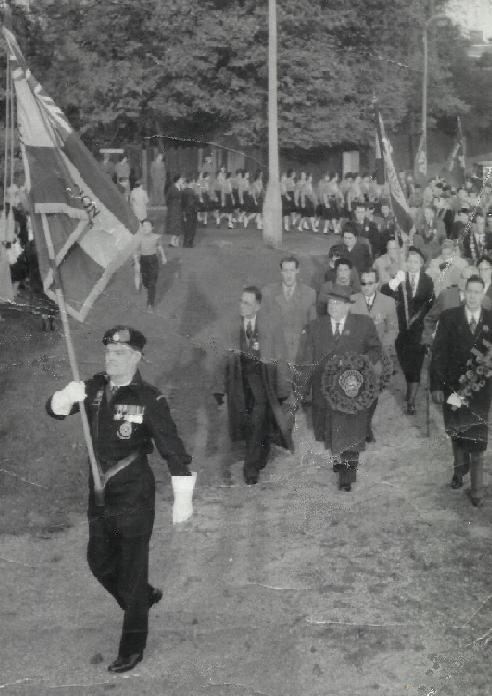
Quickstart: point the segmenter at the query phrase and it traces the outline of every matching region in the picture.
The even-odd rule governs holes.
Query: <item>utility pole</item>
[[[277,63],[277,25],[276,0],[268,0],[269,41],[268,46],[268,130],[269,170],[268,181],[263,208],[263,239],[264,243],[275,248],[281,247],[282,241],[282,211],[279,176],[278,130]]]

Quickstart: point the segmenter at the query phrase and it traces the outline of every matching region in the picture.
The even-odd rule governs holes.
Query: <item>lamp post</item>
[[[428,82],[428,29],[432,22],[437,19],[448,19],[447,15],[441,13],[430,16],[425,22],[423,29],[423,69],[422,92],[422,112],[421,116],[422,132],[422,142],[424,143],[425,151],[425,166],[427,169],[427,104]]]
[[[282,242],[282,216],[279,174],[278,134],[277,89],[277,31],[276,0],[268,0],[268,15],[269,31],[268,54],[268,134],[269,172],[267,188],[263,208],[263,239],[264,243],[275,248],[280,247]]]

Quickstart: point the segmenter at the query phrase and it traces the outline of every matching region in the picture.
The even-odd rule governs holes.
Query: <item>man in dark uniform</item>
[[[108,667],[109,671],[118,673],[130,670],[142,659],[148,632],[148,612],[150,607],[161,599],[163,593],[148,583],[149,544],[154,520],[155,496],[155,479],[146,457],[153,451],[152,439],[161,455],[166,460],[172,477],[192,477],[187,467],[191,461],[178,434],[165,398],[156,388],[142,380],[138,369],[146,339],[140,331],[124,326],[118,326],[104,333],[105,357],[105,370],[84,382],[70,382],[63,390],[55,392],[47,403],[48,414],[59,420],[77,412],[83,403],[89,422],[95,455],[105,483],[103,505],[96,499],[92,471],[90,475],[88,513],[89,525],[88,564],[95,577],[116,600],[124,612],[123,626],[117,659]]]
[[[454,459],[454,471],[451,486],[455,490],[462,487],[464,474],[471,473],[471,501],[476,508],[482,505],[484,492],[483,471],[483,452],[487,449],[488,435],[488,416],[492,394],[491,380],[487,375],[487,368],[470,365],[468,361],[474,359],[474,350],[484,355],[488,352],[485,342],[492,342],[492,312],[482,307],[484,291],[483,279],[476,275],[467,280],[464,294],[465,304],[445,310],[440,316],[433,346],[431,369],[431,387],[433,402],[442,404],[445,428],[451,439]],[[474,375],[473,386],[467,389],[466,378],[470,372]],[[466,402],[461,399],[461,390],[469,392],[464,395]]]

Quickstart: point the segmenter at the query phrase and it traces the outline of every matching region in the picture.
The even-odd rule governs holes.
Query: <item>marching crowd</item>
[[[406,381],[406,415],[414,416],[425,355],[431,353],[430,382],[434,403],[442,405],[446,431],[452,440],[453,458],[452,489],[461,488],[464,474],[471,472],[471,502],[478,507],[483,503],[483,451],[487,448],[488,415],[491,396],[487,362],[492,300],[492,212],[478,204],[481,192],[471,185],[455,190],[436,179],[423,190],[421,206],[413,209],[414,225],[407,234],[400,228],[387,200],[339,200],[339,207],[331,207],[330,220],[340,221],[339,237],[329,248],[324,276],[309,286],[299,281],[299,260],[292,256],[282,259],[280,282],[262,289],[252,286],[244,289],[240,303],[241,329],[235,322],[224,331],[214,395],[221,407],[227,394],[231,439],[245,439],[244,477],[247,484],[255,484],[267,460],[272,441],[291,449],[292,416],[301,403],[310,402],[314,437],[325,445],[339,474],[339,488],[348,492],[356,478],[358,457],[366,442],[375,442],[371,421],[377,406],[377,394],[388,384],[392,370],[386,357],[396,358]],[[300,211],[288,212],[291,221]]]

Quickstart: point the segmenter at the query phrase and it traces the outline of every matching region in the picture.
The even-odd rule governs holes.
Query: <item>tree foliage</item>
[[[231,134],[242,144],[265,145],[267,136],[267,1],[250,0],[104,0],[36,0],[27,16],[17,9],[14,27],[34,73],[87,139],[97,142],[140,140],[142,136],[159,133],[203,139]],[[364,144],[373,139],[372,100],[376,95],[390,128],[402,123],[420,110],[423,11],[421,0],[278,0],[279,141],[283,148],[323,146],[344,143]],[[455,45],[440,41],[430,56],[429,111],[437,118],[465,112],[474,99],[465,86],[467,71],[456,63]]]

